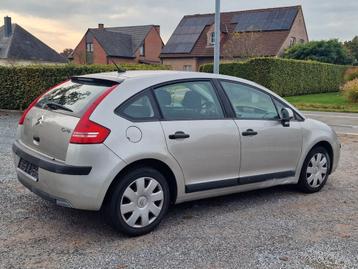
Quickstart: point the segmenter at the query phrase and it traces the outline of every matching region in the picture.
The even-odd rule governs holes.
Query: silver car
[[[161,220],[171,204],[285,184],[297,184],[302,191],[310,193],[319,191],[325,184],[329,175],[336,169],[340,154],[340,144],[334,131],[324,123],[307,118],[278,95],[255,83],[234,77],[204,73],[165,71],[130,71],[121,73],[113,72],[74,77],[54,87],[35,100],[24,113],[19,122],[16,140],[13,145],[17,175],[20,182],[34,193],[61,206],[90,210],[103,210],[113,226],[120,231],[129,235],[139,235],[151,231]]]

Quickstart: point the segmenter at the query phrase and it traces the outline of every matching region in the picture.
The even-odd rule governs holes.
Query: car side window
[[[275,99],[274,98],[274,102],[280,117],[281,118],[282,118],[282,114],[281,113],[282,109],[286,107],[284,104]]]
[[[159,87],[154,90],[154,94],[158,102],[161,111],[164,118],[168,120],[180,120],[213,119],[219,119],[224,117],[223,111],[217,96],[211,82],[207,81],[193,81],[191,82],[182,82]]]
[[[142,94],[140,95],[130,99],[123,105],[125,106],[120,106],[119,111],[116,108],[116,112],[125,117],[128,118],[136,120],[144,119],[142,120],[151,119],[155,117],[155,113],[153,108],[152,103],[148,94]]]
[[[221,81],[221,84],[231,103],[235,113],[236,117],[240,119],[263,119],[267,120],[274,119],[279,119],[279,117],[275,106],[269,94],[267,94],[253,87],[239,83],[225,81]]]

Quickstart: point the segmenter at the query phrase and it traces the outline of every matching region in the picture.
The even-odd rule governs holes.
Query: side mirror
[[[284,127],[289,127],[290,125],[290,123],[289,123],[294,117],[294,112],[289,108],[282,108],[281,111],[281,122]]]

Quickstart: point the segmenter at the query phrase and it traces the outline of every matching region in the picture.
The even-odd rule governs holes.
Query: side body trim
[[[295,171],[284,171],[280,172],[272,173],[244,177],[215,181],[201,183],[191,184],[185,186],[185,192],[188,193],[196,192],[214,189],[221,188],[231,187],[241,185],[255,183],[265,181],[267,180],[280,179],[288,177],[292,177],[295,175]]]

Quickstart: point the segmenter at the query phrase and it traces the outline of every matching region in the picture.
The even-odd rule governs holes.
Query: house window
[[[300,39],[299,42],[301,44],[305,43],[305,40],[304,39]]]
[[[294,37],[290,37],[290,42],[289,46],[291,47],[295,45],[296,41],[296,38]]]
[[[209,37],[209,43],[210,45],[214,45],[215,43],[215,32],[212,32]]]
[[[93,43],[88,43],[90,42],[86,43],[86,51],[89,52],[93,52]]]
[[[139,52],[140,56],[144,56],[145,53],[144,44],[139,48]]]
[[[184,71],[192,71],[192,65],[184,65],[183,68]]]

